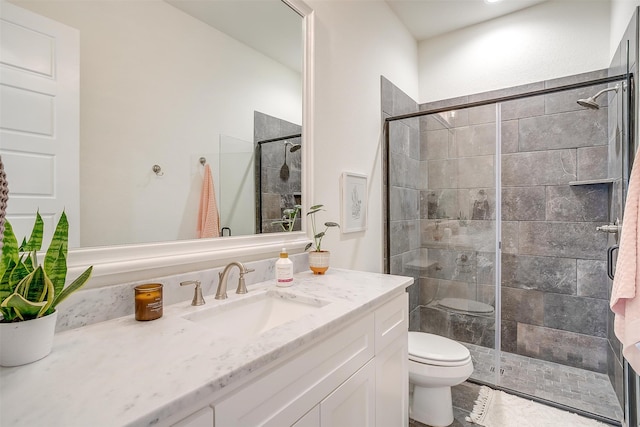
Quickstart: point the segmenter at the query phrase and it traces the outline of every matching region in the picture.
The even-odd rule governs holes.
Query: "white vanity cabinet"
[[[407,294],[403,292],[381,306],[377,307],[346,325],[336,325],[335,332],[325,338],[319,337],[316,344],[303,348],[285,362],[252,378],[245,386],[214,403],[215,427],[295,426],[299,427],[386,426],[408,426],[408,381],[407,360],[408,302]]]

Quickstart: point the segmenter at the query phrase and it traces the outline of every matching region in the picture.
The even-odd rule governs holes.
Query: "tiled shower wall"
[[[609,184],[569,185],[576,181],[607,178],[607,109],[584,110],[575,101],[593,94],[603,87],[591,87],[584,89],[502,103],[502,265],[502,350],[602,372],[607,370],[607,336],[608,290],[605,261],[607,237],[595,231],[597,226],[608,222]],[[437,301],[453,297],[493,304],[495,211],[494,163],[496,106],[490,105],[391,124],[391,271],[415,276],[420,289],[413,297],[422,308],[414,311],[414,328],[440,334],[458,340],[493,347],[495,321],[492,314],[469,314],[443,308]],[[445,101],[449,106],[606,76],[603,71]],[[398,98],[397,89],[386,88],[390,98]],[[419,106],[429,110],[445,104],[441,103]],[[415,143],[415,126],[419,128],[419,144]],[[410,174],[411,166],[419,169]]]
[[[385,245],[390,244],[390,273],[414,277],[414,284],[409,287],[410,330],[419,330],[420,325],[419,314],[420,285],[419,276],[410,272],[404,268],[404,264],[415,257],[420,249],[419,229],[420,225],[420,212],[419,207],[420,191],[425,188],[426,182],[420,175],[424,168],[421,167],[419,122],[417,118],[396,122],[389,127],[390,135],[389,159],[383,161],[384,166],[391,168],[390,182],[386,182],[386,170],[382,172],[385,179],[383,192],[387,195],[387,186],[390,186],[390,194],[391,218],[385,218],[385,222],[390,220],[391,231],[390,235],[385,234]],[[419,111],[416,102],[385,78],[381,76],[382,116],[383,123],[386,118]]]
[[[285,147],[285,140],[262,144],[256,148],[256,155],[261,155],[261,170],[256,170],[256,187],[261,189],[256,194],[256,233],[282,232],[281,226],[271,222],[282,219],[283,211],[297,204],[301,204],[301,150],[291,153],[290,146]],[[257,142],[292,135],[301,134],[301,126],[260,112],[254,111],[254,141]],[[301,220],[299,215],[293,230],[299,231],[301,226]],[[301,144],[302,139],[299,137],[286,140],[295,144]],[[282,172],[285,162],[289,172],[287,179]],[[258,176],[261,176],[261,187],[258,186]],[[260,163],[256,160],[256,169]]]

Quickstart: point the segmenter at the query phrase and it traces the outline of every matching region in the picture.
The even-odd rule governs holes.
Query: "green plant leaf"
[[[15,310],[11,307],[1,307],[0,305],[0,314],[2,314],[2,321],[3,323],[15,321],[13,320],[17,318],[16,317]]]
[[[45,270],[46,275],[51,281],[54,288],[54,295],[58,295],[64,287],[67,273],[67,259],[63,247],[59,247],[57,257],[53,261],[49,258],[49,264],[45,264]],[[45,259],[50,257],[48,251]]]
[[[314,214],[319,211],[323,209],[314,209],[316,210],[312,210],[308,212],[307,213],[306,215],[308,216]]]
[[[53,290],[49,280],[41,265],[38,268],[22,279],[22,280],[16,287],[16,293],[20,293],[26,300],[33,302],[41,302],[51,298],[55,294],[51,293]]]
[[[85,284],[91,276],[93,265],[86,270],[72,282],[69,286],[65,288],[58,294],[56,296],[51,307],[54,308],[71,294],[77,290]]]
[[[11,270],[10,275],[8,279],[9,285],[12,289],[15,289],[19,283],[23,280],[23,278],[27,276],[33,272],[33,270],[29,270],[21,258],[17,265]],[[28,261],[31,259],[27,257]]]
[[[305,247],[304,251],[306,251],[314,244],[311,242],[309,242]]]
[[[64,287],[67,271],[66,261],[68,249],[68,234],[69,224],[65,212],[63,211],[57,225],[49,247],[46,253],[44,261],[44,270],[53,283],[57,295]]]
[[[315,235],[314,238],[318,239],[322,239],[320,238],[324,237],[325,233],[324,231],[322,232],[321,232]]]
[[[318,204],[313,206],[312,206],[308,209],[312,210],[316,210],[316,211],[321,209],[324,205],[320,204]]]
[[[6,220],[5,225],[5,229],[2,242],[3,240],[2,252],[0,258],[0,276],[4,276],[12,262],[14,266],[18,263],[19,257],[19,250],[18,243],[10,223]]]
[[[7,297],[13,293],[15,286],[11,285],[10,278],[14,269],[18,266],[14,261],[10,259],[9,264],[4,271],[4,272],[0,278],[0,301],[4,300]]]
[[[40,250],[42,246],[43,236],[44,223],[38,211],[36,214],[36,219],[28,242],[24,243],[23,240],[23,245],[20,249],[20,251],[25,252],[36,252]]]
[[[325,222],[324,226],[325,225],[327,227],[340,227],[338,223],[332,222]]]
[[[27,320],[37,318],[40,311],[47,303],[47,301],[37,302],[32,302],[26,299],[21,294],[14,293],[0,303],[3,308],[13,308],[17,317],[22,320]]]

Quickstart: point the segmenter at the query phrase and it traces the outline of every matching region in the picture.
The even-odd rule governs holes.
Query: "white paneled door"
[[[7,215],[19,239],[29,235],[37,210],[45,220],[45,244],[49,239],[61,214],[64,209],[70,221],[69,247],[78,247],[80,242],[79,175],[79,31],[3,1],[0,5],[0,150],[9,185],[9,197]]]

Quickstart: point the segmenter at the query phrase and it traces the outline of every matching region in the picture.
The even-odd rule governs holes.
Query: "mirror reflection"
[[[50,191],[61,198],[50,211],[58,213],[64,208],[78,234],[72,248],[194,239],[198,237],[198,217],[206,164],[210,169],[223,237],[283,230],[273,224],[287,208],[301,202],[300,150],[302,146],[302,17],[279,0],[242,1],[196,0],[161,1],[9,0],[15,5],[78,30],[79,77],[77,91],[79,99],[79,147],[68,157],[78,159],[51,188],[60,189],[69,184],[70,192]],[[3,139],[1,150],[12,193],[21,192],[34,199],[31,205],[8,202],[8,218],[34,213],[39,208],[44,215],[40,192],[17,187],[15,176],[40,166],[12,160],[11,153],[17,151]],[[20,221],[16,221],[16,234],[21,235]],[[57,72],[64,73],[64,64],[57,64]]]

